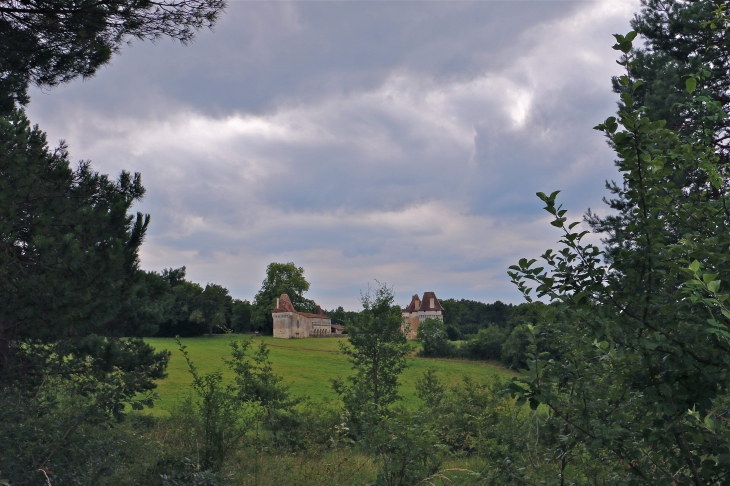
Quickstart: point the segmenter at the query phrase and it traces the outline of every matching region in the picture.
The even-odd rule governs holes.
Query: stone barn
[[[296,311],[287,294],[283,294],[277,299],[276,306],[272,311],[273,325],[273,337],[286,339],[291,338],[302,338],[328,336],[332,335],[331,323],[331,319],[324,315],[319,305],[315,314],[304,313]]]
[[[402,328],[405,333],[406,331],[408,340],[415,340],[417,335],[418,328],[423,321],[428,318],[434,318],[443,321],[443,310],[434,292],[425,292],[422,299],[419,299],[418,295],[414,294],[410,304],[402,311],[403,321]]]

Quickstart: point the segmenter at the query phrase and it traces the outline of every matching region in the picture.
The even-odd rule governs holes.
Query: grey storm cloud
[[[194,45],[134,43],[93,78],[34,95],[28,113],[54,139],[67,139],[73,156],[92,160],[95,169],[113,174],[123,169],[141,172],[148,194],[138,209],[152,214],[153,222],[141,255],[144,269],[186,265],[191,279],[225,284],[236,298],[252,298],[270,261],[294,261],[305,268],[312,285],[310,296],[326,307],[356,308],[359,291],[375,278],[393,285],[400,297],[431,289],[441,297],[520,302],[506,275],[506,268],[521,256],[537,256],[556,240],[534,192],[561,189],[564,203],[577,220],[587,207],[600,208],[604,180],[617,177],[608,148],[592,127],[615,111],[615,97],[610,90],[610,76],[617,74],[611,34],[625,31],[639,0],[598,0],[592,1],[360,2],[232,2],[213,33],[202,32]]]

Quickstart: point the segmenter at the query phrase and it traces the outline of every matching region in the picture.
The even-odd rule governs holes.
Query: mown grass
[[[331,386],[331,380],[339,376],[345,377],[351,373],[346,357],[340,353],[339,343],[348,343],[345,338],[276,339],[268,336],[254,338],[254,347],[261,339],[267,344],[274,370],[290,388],[292,395],[297,397],[306,396],[314,400],[337,400]],[[515,373],[490,363],[459,360],[433,359],[410,357],[408,361],[409,366],[401,377],[401,393],[407,406],[415,406],[418,402],[415,393],[415,382],[428,367],[434,368],[445,383],[452,384],[461,380],[463,376],[480,379],[496,374],[511,376]],[[190,393],[191,377],[181,354],[172,338],[147,338],[147,342],[159,350],[165,349],[171,351],[172,355],[168,368],[168,377],[158,382],[157,391],[160,397],[151,413],[164,416],[180,400]],[[229,356],[229,342],[243,337],[235,335],[215,335],[211,336],[181,339],[199,371],[203,373],[220,369],[226,379],[232,378],[232,374],[221,359]],[[414,351],[418,348],[417,343],[413,343]]]

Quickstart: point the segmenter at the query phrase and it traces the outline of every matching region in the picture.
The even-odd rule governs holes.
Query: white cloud
[[[506,267],[522,256],[537,256],[557,239],[533,193],[563,188],[565,203],[577,220],[587,206],[600,206],[602,180],[613,175],[612,157],[599,135],[589,128],[615,110],[609,77],[617,72],[610,33],[626,31],[637,0],[609,0],[592,2],[318,3],[233,3],[214,36],[204,35],[198,44],[177,51],[170,46],[136,46],[89,82],[72,84],[43,97],[35,94],[29,115],[55,138],[66,137],[73,153],[93,160],[96,169],[113,173],[123,169],[141,171],[148,194],[140,209],[152,213],[153,223],[141,255],[145,269],[186,265],[191,279],[224,284],[239,298],[251,298],[258,288],[270,261],[293,261],[305,267],[312,284],[311,296],[326,307],[357,307],[358,290],[375,278],[394,284],[400,296],[433,289],[441,297],[520,301],[506,275]]]

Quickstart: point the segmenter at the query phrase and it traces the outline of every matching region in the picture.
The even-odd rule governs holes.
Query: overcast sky
[[[535,257],[554,245],[560,233],[552,227],[534,192],[562,190],[561,200],[577,220],[588,207],[603,211],[604,180],[617,178],[612,154],[594,126],[615,112],[616,98],[610,88],[610,76],[619,73],[611,33],[626,33],[639,0],[549,1],[338,1],[263,2],[231,1],[214,32],[202,31],[194,45],[135,43],[92,78],[46,92],[34,91],[27,113],[48,133],[51,144],[65,138],[74,159],[91,159],[93,168],[104,173],[140,172],[148,195],[135,209],[152,214],[152,222],[140,256],[146,271],[186,265],[190,280],[223,284],[235,298],[252,299],[262,282],[268,262],[293,262],[304,267],[312,288],[307,295],[326,308],[358,309],[359,292],[375,279],[394,286],[398,303],[407,306],[411,294],[434,290],[439,298],[465,298],[488,302],[522,302],[505,271],[521,257]]]

